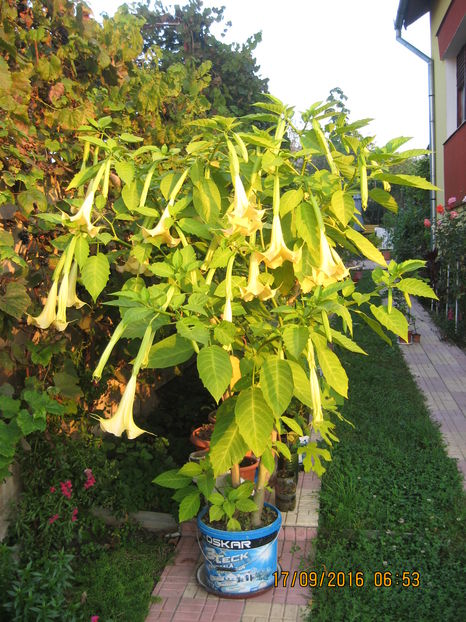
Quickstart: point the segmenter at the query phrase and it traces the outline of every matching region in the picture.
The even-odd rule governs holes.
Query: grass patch
[[[326,587],[313,589],[312,622],[433,621],[451,621],[466,620],[466,558],[465,499],[455,462],[447,456],[439,429],[430,419],[424,401],[405,364],[398,346],[391,348],[365,327],[355,326],[356,340],[368,352],[369,358],[342,352],[342,360],[350,380],[350,395],[343,411],[344,416],[354,423],[354,427],[338,422],[337,430],[340,441],[333,453],[333,459],[322,479],[319,531],[312,570],[364,572],[364,587]],[[395,584],[405,570],[420,572],[420,587],[404,587]],[[393,586],[374,588],[374,572],[392,572]]]
[[[94,615],[98,615],[100,620],[107,622],[144,622],[148,614],[150,604],[153,600],[152,593],[155,584],[172,554],[174,548],[164,540],[143,532],[139,532],[130,537],[115,549],[104,552],[95,560],[80,568],[77,575],[76,594],[83,602],[83,608],[79,613],[79,620],[89,620]]]

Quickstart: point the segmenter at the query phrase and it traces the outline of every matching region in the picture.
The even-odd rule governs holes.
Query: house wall
[[[438,0],[433,2],[430,14],[431,32],[431,52],[434,64],[434,90],[435,140],[436,150],[435,159],[437,179],[435,184],[441,189],[437,193],[437,203],[445,204],[444,152],[443,145],[448,135],[447,124],[447,117],[450,125],[452,112],[452,106],[450,100],[447,104],[447,68],[444,62],[440,58],[439,48],[437,36],[438,31],[452,0]],[[448,71],[448,79],[449,83],[451,79],[451,71]],[[455,86],[456,84],[456,74],[455,76]]]

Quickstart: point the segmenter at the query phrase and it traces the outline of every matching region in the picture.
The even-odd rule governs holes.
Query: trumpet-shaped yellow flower
[[[100,418],[100,426],[102,430],[120,437],[126,431],[128,439],[133,439],[146,432],[134,423],[133,416],[133,407],[135,396],[137,375],[133,374],[130,379],[126,387],[116,413],[109,419]]]
[[[180,242],[180,238],[174,238],[170,233],[170,227],[171,225],[167,223],[171,218],[169,211],[169,206],[167,206],[164,211],[157,225],[153,229],[149,230],[143,227],[142,229],[144,237],[149,237],[154,238],[162,243],[166,243],[169,247],[173,247],[177,246]]]
[[[39,327],[39,328],[46,329],[55,321],[56,317],[57,294],[58,290],[58,279],[54,280],[43,309],[39,316],[35,317],[28,315],[27,320],[27,324],[32,324]]]
[[[81,308],[85,303],[78,298],[76,292],[77,272],[78,268],[76,260],[74,261],[69,275],[68,294],[66,305],[68,307],[72,307]]]
[[[66,320],[66,312],[69,290],[69,273],[65,271],[60,287],[58,297],[58,305],[57,314],[54,323],[55,328],[59,331],[64,331],[69,323]]]
[[[320,236],[320,259],[318,268],[312,266],[311,270],[311,274],[305,276],[300,282],[303,293],[307,293],[317,286],[327,286],[337,281],[342,280],[349,276],[349,271],[344,265],[338,254],[329,244],[325,232],[321,229]]]
[[[286,245],[284,241],[279,213],[273,215],[271,241],[269,247],[265,253],[258,253],[259,260],[264,262],[269,268],[274,269],[281,266],[286,260],[296,264],[301,258],[301,249],[297,251],[291,251]]]
[[[262,228],[263,224],[262,220],[265,210],[258,210],[249,201],[240,177],[236,175],[233,182],[235,191],[233,203],[227,215],[228,220],[231,225],[229,229],[222,231],[227,236],[239,233],[245,236],[250,236]]]
[[[248,281],[246,287],[240,287],[241,297],[247,302],[256,297],[263,301],[274,297],[276,290],[271,289],[270,286],[262,284],[259,279],[260,272],[259,268],[260,258],[258,253],[252,253],[250,260]]]
[[[72,222],[80,226],[85,226],[90,237],[95,237],[98,233],[101,227],[95,227],[91,222],[91,215],[94,199],[95,194],[95,190],[91,188],[88,192],[85,198],[81,207],[75,215],[69,218],[70,222]]]

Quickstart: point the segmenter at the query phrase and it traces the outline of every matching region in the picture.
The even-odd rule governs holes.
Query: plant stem
[[[232,484],[233,488],[238,488],[241,482],[239,464],[233,464],[231,468],[231,474]]]
[[[265,499],[265,489],[270,477],[270,473],[261,462],[259,468],[258,480],[256,488],[255,496],[255,500],[258,510],[252,514],[252,522],[253,526],[257,528],[261,526],[261,517]]]

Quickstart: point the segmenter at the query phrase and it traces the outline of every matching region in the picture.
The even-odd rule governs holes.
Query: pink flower
[[[99,620],[99,616],[97,615],[93,615],[91,618],[91,622],[98,622]]]
[[[60,486],[62,494],[67,498],[70,499],[72,495],[72,484],[70,480],[68,480],[64,482],[60,482]]]
[[[451,211],[450,214],[450,219],[453,219],[457,217],[458,215],[459,214],[455,211]]]
[[[430,228],[431,226],[431,221],[427,218],[425,218],[424,221],[424,225],[426,228]]]
[[[87,479],[85,483],[84,484],[84,489],[88,489],[93,486],[96,482],[96,481],[91,469],[87,468],[84,472],[85,472]]]
[[[49,525],[54,523],[59,517],[59,514],[55,514],[49,518],[48,523]]]
[[[56,492],[56,488],[53,486],[50,487],[50,492],[52,493]]]
[[[437,213],[442,214],[444,213],[444,207],[440,204],[438,205],[437,205],[436,209]]]
[[[450,208],[451,210],[451,206],[453,206],[456,202],[457,201],[456,197],[450,197],[447,202],[449,210]]]
[[[454,320],[454,314],[453,309],[449,309],[447,319],[450,321]]]
[[[71,521],[74,522],[77,520],[78,509],[76,506],[73,510],[72,514]]]

